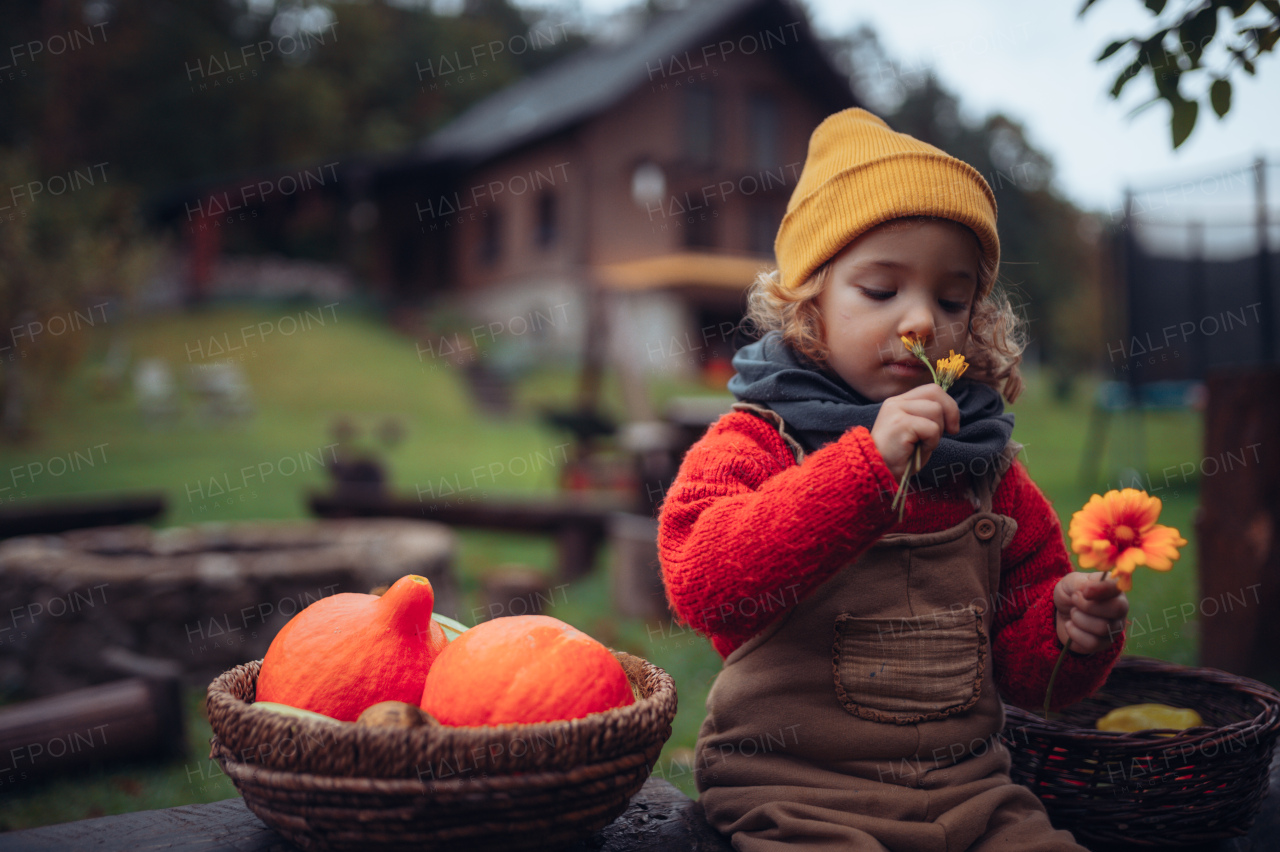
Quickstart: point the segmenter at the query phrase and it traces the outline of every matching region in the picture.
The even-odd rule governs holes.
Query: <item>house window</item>
[[[500,254],[500,245],[501,217],[500,210],[496,207],[491,207],[483,218],[482,237],[480,247],[480,258],[483,264],[492,265],[496,263]]]
[[[713,93],[708,88],[690,88],[685,90],[685,143],[686,153],[690,160],[699,164],[709,164],[713,162],[715,149],[715,113]]]
[[[702,208],[689,211],[684,217],[684,243],[686,248],[711,248],[716,245],[714,229],[715,211]]]
[[[749,231],[748,238],[748,247],[751,252],[763,255],[772,256],[774,251],[774,244],[783,213],[773,205],[756,204],[750,208],[748,224]]]
[[[539,196],[537,204],[537,224],[536,237],[537,243],[541,248],[546,248],[554,244],[556,240],[556,197],[554,193],[547,191]]]
[[[750,142],[752,167],[766,169],[779,165],[779,140],[780,122],[777,102],[771,95],[756,93],[749,98],[748,109],[748,135]]]

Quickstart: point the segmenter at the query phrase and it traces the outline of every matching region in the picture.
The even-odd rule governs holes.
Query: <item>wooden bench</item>
[[[167,511],[167,499],[164,492],[139,492],[118,494],[104,494],[38,501],[0,508],[0,539],[23,535],[54,534],[81,528],[130,524],[155,518]]]
[[[592,571],[598,549],[606,538],[610,513],[634,510],[637,501],[625,495],[608,493],[574,492],[527,496],[522,494],[488,496],[474,499],[440,497],[429,501],[394,496],[372,489],[362,491],[350,487],[342,494],[311,491],[307,497],[309,512],[320,518],[359,517],[400,517],[429,520],[457,527],[470,527],[526,534],[549,534],[555,537],[558,555],[558,576],[564,580],[579,579]]]

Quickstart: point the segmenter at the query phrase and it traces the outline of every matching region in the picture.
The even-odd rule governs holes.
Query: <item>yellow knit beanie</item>
[[[978,237],[983,253],[998,267],[1000,249],[996,226],[997,206],[991,188],[975,168],[935,147],[893,130],[879,117],[861,108],[849,108],[829,116],[812,132],[805,164],[775,239],[775,253],[784,289],[790,290],[804,283],[822,264],[840,252],[850,241],[878,224],[900,217],[930,215],[953,220],[969,227]],[[975,301],[986,296],[992,282],[980,282]]]

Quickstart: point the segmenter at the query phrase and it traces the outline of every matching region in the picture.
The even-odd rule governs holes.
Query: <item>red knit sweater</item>
[[[923,533],[951,527],[976,511],[963,494],[963,483],[910,492],[902,522],[889,504],[898,486],[866,427],[856,427],[797,463],[773,425],[749,412],[734,411],[722,416],[688,452],[659,512],[658,548],[667,597],[677,622],[708,636],[718,652],[725,657],[888,532]],[[993,614],[992,643],[996,684],[1006,702],[1029,709],[1042,708],[1046,684],[1062,647],[1057,637],[1052,592],[1058,580],[1072,569],[1057,514],[1019,461],[1014,461],[993,496],[993,511],[1015,518],[1018,530],[1002,554],[1002,576]],[[1054,709],[1086,698],[1104,682],[1124,643],[1122,635],[1110,647],[1090,656],[1069,652],[1054,684]]]

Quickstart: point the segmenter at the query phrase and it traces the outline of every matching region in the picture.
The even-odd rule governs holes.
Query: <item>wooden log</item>
[[[1280,644],[1280,549],[1275,536],[1280,516],[1280,402],[1280,367],[1232,367],[1208,371],[1203,463],[1196,465],[1201,475],[1197,521],[1201,626],[1199,663],[1275,684],[1280,684],[1280,663],[1274,651]],[[1211,598],[1215,601],[1213,614],[1204,612]]]
[[[483,620],[516,615],[543,614],[545,605],[553,603],[555,598],[550,580],[533,566],[511,563],[498,566],[485,573],[481,579],[485,601],[484,613],[475,613]]]
[[[171,758],[185,755],[186,746],[179,680],[134,677],[0,708],[0,775],[32,780],[108,762]]]
[[[617,513],[610,517],[610,538],[612,561],[612,587],[615,608],[623,615],[650,620],[670,621],[672,617],[667,601],[659,560],[657,544],[657,522],[655,518],[643,515]]]
[[[166,511],[167,501],[163,491],[139,494],[104,495],[92,497],[40,501],[0,509],[0,539],[21,535],[54,534],[75,529],[129,524],[159,516]]]

